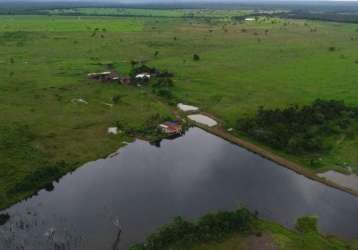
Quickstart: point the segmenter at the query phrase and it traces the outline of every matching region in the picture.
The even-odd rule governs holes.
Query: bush
[[[310,216],[312,217],[303,217],[298,219],[295,226],[296,230],[302,233],[317,232],[318,232],[317,227],[317,219],[318,218]]]
[[[253,229],[254,216],[246,209],[243,208],[232,212],[219,212],[203,216],[196,222],[189,222],[180,217],[175,218],[173,222],[160,228],[159,231],[149,236],[144,243],[135,245],[130,248],[132,250],[164,250],[171,249],[175,246],[179,245],[189,249],[194,244],[223,240],[228,234],[235,232],[247,232]]]
[[[168,99],[172,99],[173,97],[173,93],[172,95],[171,89],[174,85],[172,80],[170,78],[166,77],[161,77],[163,78],[160,78],[152,85],[153,93],[157,94],[159,96]]]
[[[112,102],[115,104],[117,104],[121,102],[123,97],[122,95],[116,95],[112,97]]]
[[[193,55],[193,60],[195,61],[199,61],[200,60],[200,56],[196,54]]]
[[[65,173],[65,169],[64,168],[66,164],[66,163],[62,161],[57,163],[53,166],[47,166],[40,168],[37,169],[33,172],[29,174],[24,178],[16,183],[15,186],[10,192],[27,192],[36,188],[36,189],[40,188],[44,188],[52,184],[52,180],[60,177]]]
[[[0,214],[0,226],[5,224],[10,218],[10,215],[6,213],[4,214]]]
[[[174,86],[173,82],[170,78],[166,77],[162,78],[160,78],[154,83],[152,87],[155,88],[169,88]]]
[[[168,99],[172,99],[173,97],[173,96],[172,92],[168,89],[160,89],[156,92],[158,96]]]
[[[332,46],[327,49],[331,52],[332,52],[336,51],[336,47]]]

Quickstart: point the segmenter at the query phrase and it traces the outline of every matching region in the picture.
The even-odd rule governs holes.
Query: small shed
[[[159,125],[159,127],[163,133],[170,135],[174,135],[181,134],[182,132],[182,125],[177,122],[172,121],[168,121],[168,122],[163,123]]]
[[[149,80],[151,77],[152,76],[148,73],[139,73],[141,74],[137,74],[135,77],[136,79]]]
[[[105,82],[118,81],[120,80],[120,76],[117,72],[113,71],[104,71],[106,72],[93,73],[89,73],[88,76],[91,79],[100,81]]]

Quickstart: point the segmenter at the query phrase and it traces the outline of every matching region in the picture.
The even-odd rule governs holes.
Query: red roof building
[[[163,133],[164,133],[172,135],[177,134],[181,134],[182,132],[182,126],[176,122],[166,122],[164,123],[159,125],[159,126]]]

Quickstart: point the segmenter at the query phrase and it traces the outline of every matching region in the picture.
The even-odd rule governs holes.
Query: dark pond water
[[[182,137],[175,140],[164,140],[159,148],[139,140],[118,151],[118,155],[86,164],[85,166],[61,179],[52,192],[40,191],[38,195],[15,205],[6,211],[11,215],[10,221],[0,228],[0,249],[15,249],[20,246],[33,250],[54,249],[56,245],[68,249],[127,249],[130,244],[141,240],[161,224],[169,222],[173,217],[180,215],[186,218],[195,218],[208,212],[223,209],[234,209],[244,205],[253,210],[259,211],[260,216],[274,220],[290,227],[294,225],[296,218],[306,215],[319,215],[319,229],[325,233],[334,234],[349,238],[358,238],[358,198],[310,180],[276,164],[196,128],[192,128]],[[119,232],[115,224],[119,223],[123,231],[120,241],[116,240]]]

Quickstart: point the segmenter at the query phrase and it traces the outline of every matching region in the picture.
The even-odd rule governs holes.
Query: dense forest
[[[247,118],[240,118],[237,123],[237,128],[247,134],[259,141],[266,143],[275,148],[280,149],[295,154],[305,154],[318,153],[330,150],[331,146],[330,138],[340,138],[345,137],[352,138],[356,135],[358,128],[358,108],[348,106],[342,101],[332,100],[328,101],[317,99],[310,105],[300,107],[296,105],[281,109],[267,109],[260,107],[255,116]]]

